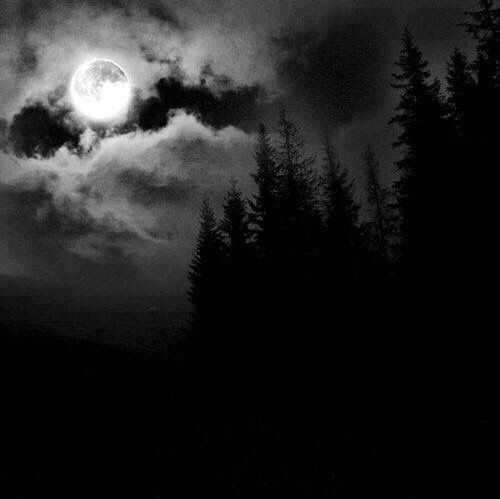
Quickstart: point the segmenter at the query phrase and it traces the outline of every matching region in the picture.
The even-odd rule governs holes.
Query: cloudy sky
[[[261,121],[272,126],[282,103],[301,124],[312,151],[318,146],[317,137],[328,128],[352,174],[358,178],[360,155],[368,143],[373,145],[383,162],[388,181],[393,174],[391,142],[395,132],[387,125],[397,97],[389,86],[403,28],[409,26],[430,62],[435,76],[442,77],[448,55],[455,46],[469,49],[461,28],[462,13],[475,3],[471,0],[144,0],[137,2],[122,0],[83,0],[47,1],[0,0],[0,273],[82,282],[90,286],[110,286],[132,282],[135,290],[159,290],[182,294],[185,288],[185,278],[194,239],[200,198],[207,194],[218,207],[231,178],[239,179],[244,191],[250,194],[255,126]],[[81,63],[100,57],[114,60],[125,69],[134,87],[134,97],[126,120],[111,127],[91,128],[75,113],[67,93],[68,81]]]

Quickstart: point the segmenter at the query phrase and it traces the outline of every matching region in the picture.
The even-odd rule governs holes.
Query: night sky
[[[410,27],[437,77],[442,78],[449,52],[456,46],[469,50],[460,23],[473,0],[239,0],[47,1],[43,2],[0,0],[0,225],[0,273],[79,283],[106,289],[133,283],[133,290],[184,295],[188,265],[197,228],[197,217],[201,197],[208,196],[218,207],[231,179],[238,179],[244,191],[250,195],[255,133],[259,121],[274,126],[281,103],[301,125],[311,151],[319,150],[321,135],[328,130],[349,170],[359,180],[360,156],[369,143],[382,160],[386,182],[393,181],[396,155],[391,146],[396,131],[388,123],[398,97],[389,86],[404,27]],[[127,119],[111,127],[90,127],[74,112],[66,88],[74,71],[85,61],[98,57],[113,59],[125,69],[135,89]]]

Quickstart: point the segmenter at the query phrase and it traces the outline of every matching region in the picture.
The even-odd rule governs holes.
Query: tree
[[[219,280],[221,287],[221,300],[222,308],[217,321],[218,339],[218,355],[222,354],[226,362],[236,355],[240,361],[244,350],[243,345],[247,344],[250,320],[248,316],[249,309],[255,298],[253,294],[252,255],[251,234],[247,209],[247,204],[237,183],[234,179],[226,195],[223,207],[223,217],[220,224],[220,230],[224,240],[225,258],[223,268]],[[242,317],[246,317],[245,324],[242,323]]]
[[[474,90],[474,101],[472,106],[474,117],[472,126],[474,146],[477,150],[476,160],[484,165],[492,165],[496,163],[497,135],[497,123],[500,110],[500,8],[494,6],[493,0],[478,0],[478,10],[468,12],[469,22],[464,23],[466,29],[476,42],[476,58],[471,64],[477,84]]]
[[[494,7],[494,0],[478,0],[478,10],[467,12],[470,21],[464,24],[467,31],[477,42],[477,58],[474,65],[478,75],[480,87],[491,89],[498,88],[500,75],[500,8]]]
[[[400,100],[396,109],[397,113],[390,121],[400,127],[400,134],[394,146],[403,150],[403,158],[396,163],[400,176],[399,180],[395,183],[395,193],[400,215],[401,261],[403,272],[414,271],[429,254],[433,220],[439,219],[438,197],[442,195],[445,183],[446,150],[448,133],[445,126],[443,105],[441,99],[439,81],[429,81],[428,62],[424,59],[410,32],[406,29],[402,39],[403,45],[397,65],[400,71],[393,75],[395,82],[391,85],[400,91]]]
[[[364,160],[365,186],[370,217],[368,225],[373,239],[376,253],[380,256],[383,261],[388,261],[389,253],[391,226],[390,191],[386,187],[382,186],[380,179],[380,165],[373,152],[369,146],[365,153]]]
[[[461,140],[467,139],[471,131],[471,116],[473,105],[472,99],[475,88],[475,82],[472,75],[472,70],[465,54],[458,49],[455,49],[447,65],[447,78],[446,76],[448,96],[447,100],[448,108],[448,116],[452,126],[456,139]]]
[[[476,43],[476,56],[471,65],[475,82],[472,97],[470,127],[463,143],[459,145],[459,152],[466,151],[461,157],[462,183],[456,191],[467,194],[467,202],[460,205],[461,209],[455,216],[460,220],[462,232],[456,231],[460,237],[461,259],[481,263],[484,272],[489,272],[496,259],[496,255],[484,253],[483,248],[494,247],[494,236],[489,228],[496,224],[496,183],[494,175],[498,162],[498,117],[500,113],[500,9],[496,0],[478,0],[476,10],[468,13],[468,20],[465,24],[466,29]],[[477,240],[485,240],[479,252]],[[475,175],[471,174],[471,167],[482,173]],[[463,238],[463,227],[468,227],[467,236]],[[476,275],[481,275],[481,271],[475,270]]]
[[[482,100],[478,98],[478,87],[474,79],[472,68],[463,52],[455,48],[447,65],[447,117],[450,127],[452,143],[449,153],[449,160],[453,166],[453,173],[450,177],[450,188],[453,181],[457,186],[449,189],[452,200],[448,205],[453,206],[454,214],[449,216],[449,225],[455,224],[455,232],[457,236],[462,233],[464,220],[471,215],[470,203],[463,203],[460,199],[464,190],[471,192],[478,192],[483,190],[479,185],[471,189],[473,180],[470,174],[470,165],[477,161],[481,154],[485,152],[481,129],[485,126],[484,113],[477,104]],[[463,240],[459,245],[463,247]]]
[[[320,222],[316,194],[318,180],[313,168],[315,157],[306,155],[304,150],[305,144],[296,124],[287,117],[286,111],[281,109],[277,131],[278,137],[276,148],[276,155],[279,177],[279,188],[278,192],[280,221],[280,247],[284,255],[301,258],[311,254],[314,250],[317,240]]]
[[[248,256],[250,248],[249,242],[250,234],[249,224],[246,203],[236,181],[232,181],[223,206],[223,218],[220,225],[221,234],[225,235],[227,252],[230,263],[234,265],[241,265]]]
[[[353,192],[354,180],[349,180],[347,171],[339,162],[335,149],[327,137],[325,143],[324,175],[323,179],[324,193],[324,214],[326,233],[326,258],[331,261],[328,265],[336,278],[345,281],[354,277],[356,261],[359,254],[361,240],[358,222],[359,205],[355,202]]]
[[[255,156],[255,160],[257,164],[257,170],[256,174],[252,175],[257,187],[257,192],[250,203],[251,211],[250,220],[254,227],[255,240],[259,256],[270,257],[276,254],[277,246],[277,240],[279,236],[278,195],[279,182],[278,175],[278,170],[275,159],[276,152],[271,144],[271,140],[265,126],[261,124],[259,130],[256,147]]]
[[[215,216],[208,200],[206,198],[202,203],[200,213],[200,225],[194,254],[188,275],[190,284],[188,297],[194,308],[192,316],[192,328],[195,342],[197,347],[203,339],[199,334],[214,324],[217,314],[219,303],[218,299],[220,292],[218,288],[218,283],[223,261],[223,243]]]

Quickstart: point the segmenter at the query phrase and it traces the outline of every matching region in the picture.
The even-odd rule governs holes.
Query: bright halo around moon
[[[113,61],[105,59],[95,59],[84,64],[77,69],[72,78],[70,86],[70,93],[73,104],[78,111],[87,118],[93,121],[106,122],[116,120],[124,116],[129,104],[131,93],[131,86],[125,71]]]

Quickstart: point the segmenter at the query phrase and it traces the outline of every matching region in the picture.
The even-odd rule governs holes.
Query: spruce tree
[[[305,143],[296,124],[287,117],[286,111],[281,109],[277,131],[278,137],[276,148],[276,156],[278,165],[279,179],[280,242],[282,251],[285,255],[302,258],[314,252],[319,232],[319,215],[316,194],[318,180],[313,168],[315,158],[305,153]]]
[[[464,24],[467,31],[477,41],[477,58],[474,65],[478,75],[480,85],[485,89],[489,89],[498,88],[500,81],[500,8],[496,7],[494,0],[478,0],[478,6],[477,10],[468,12],[469,21]]]
[[[478,0],[476,9],[469,13],[465,27],[476,43],[476,56],[472,63],[473,75],[476,82],[473,94],[471,127],[467,137],[467,153],[462,161],[463,181],[458,192],[467,193],[467,203],[462,202],[462,210],[459,214],[462,228],[468,226],[468,234],[465,239],[462,233],[457,233],[462,236],[459,240],[463,252],[463,256],[484,266],[483,272],[489,272],[497,256],[478,249],[477,240],[484,240],[483,248],[494,248],[494,236],[490,229],[496,222],[495,218],[497,191],[494,176],[498,163],[498,118],[500,114],[500,6],[497,0]],[[471,175],[471,168],[477,169],[481,174]],[[477,275],[482,274],[476,270]]]
[[[249,241],[250,233],[246,203],[236,181],[232,181],[223,206],[223,218],[220,225],[221,232],[225,238],[228,258],[231,264],[240,266],[249,255],[250,247]]]
[[[455,49],[447,65],[447,90],[448,96],[447,100],[448,108],[448,116],[451,123],[455,138],[458,140],[466,140],[471,132],[471,121],[473,109],[473,103],[472,99],[475,88],[475,82],[472,75],[472,70],[465,54],[458,49]]]
[[[251,210],[250,217],[250,221],[254,227],[255,241],[258,253],[260,257],[268,258],[276,255],[277,247],[277,241],[279,237],[278,190],[279,185],[278,170],[275,158],[276,153],[272,145],[270,137],[265,126],[261,124],[259,130],[254,158],[257,164],[257,172],[252,176],[257,186],[257,192],[250,203]]]
[[[223,355],[226,360],[244,351],[238,347],[244,344],[248,336],[248,318],[245,324],[241,323],[241,318],[247,316],[253,297],[249,291],[252,287],[251,277],[252,255],[250,232],[246,201],[236,181],[232,180],[225,198],[223,209],[223,216],[219,226],[224,244],[225,256],[223,269],[220,275],[220,282],[222,290],[220,298],[222,306],[217,325],[218,335],[218,353]]]
[[[215,324],[217,313],[220,290],[218,284],[223,261],[223,243],[215,215],[208,200],[206,198],[202,203],[200,213],[200,226],[193,258],[188,276],[190,284],[188,296],[194,309],[192,315],[192,325],[195,341],[200,340],[199,333],[207,330]]]
[[[325,243],[326,257],[329,261],[327,265],[333,273],[333,277],[343,281],[351,279],[355,276],[357,259],[359,255],[361,240],[358,222],[359,207],[354,198],[354,180],[350,180],[346,168],[341,165],[338,159],[336,150],[327,138],[325,144],[324,173],[323,181],[324,191],[324,216],[326,232],[326,239]]]
[[[478,9],[467,13],[469,20],[465,24],[466,29],[476,43],[476,57],[472,64],[475,79],[477,83],[474,93],[473,109],[474,111],[473,132],[476,151],[476,161],[487,167],[492,167],[496,162],[497,123],[500,110],[500,10],[493,0],[478,0]]]
[[[439,82],[430,80],[428,65],[409,30],[405,30],[402,41],[403,45],[397,65],[400,71],[393,75],[395,82],[391,85],[400,91],[400,100],[396,109],[397,113],[390,122],[399,126],[400,134],[394,146],[402,150],[404,156],[396,164],[401,178],[395,183],[395,192],[400,215],[401,262],[403,273],[411,272],[416,277],[416,266],[422,264],[429,254],[434,231],[431,226],[441,217],[438,198],[442,195],[447,174],[445,153],[448,139],[448,132],[445,126],[443,105],[441,99]]]
[[[447,118],[450,128],[452,141],[449,153],[449,160],[453,168],[453,173],[450,177],[450,183],[455,182],[456,186],[449,189],[452,200],[448,204],[453,207],[454,213],[449,216],[450,224],[455,223],[457,236],[461,231],[461,227],[465,217],[470,216],[470,207],[460,199],[465,188],[470,191],[472,179],[470,175],[470,165],[476,161],[481,153],[483,119],[481,117],[482,112],[477,103],[478,91],[476,82],[473,76],[472,68],[468,61],[466,56],[462,51],[455,49],[447,66]],[[480,190],[478,185],[473,191]]]
[[[380,175],[380,165],[372,149],[369,146],[365,152],[364,159],[365,186],[370,219],[368,223],[369,231],[373,241],[373,248],[383,261],[387,261],[389,256],[391,228],[391,206],[390,191],[381,184]]]

